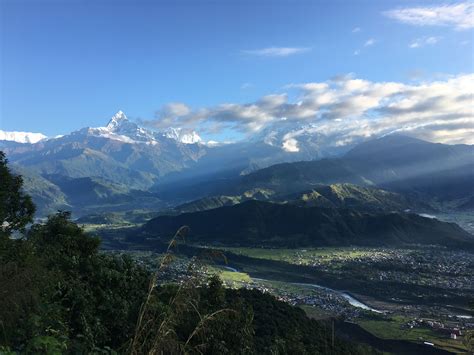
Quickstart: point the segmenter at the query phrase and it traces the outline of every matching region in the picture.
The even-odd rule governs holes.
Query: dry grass
[[[169,243],[166,251],[159,261],[158,266],[150,281],[147,296],[140,309],[134,335],[127,352],[132,355],[178,354],[203,353],[201,349],[205,349],[205,344],[192,345],[192,340],[197,336],[205,332],[208,324],[223,314],[236,311],[229,309],[221,309],[209,314],[202,315],[199,311],[199,300],[198,289],[204,284],[199,272],[203,266],[203,261],[208,261],[220,257],[224,257],[222,253],[210,250],[201,255],[190,260],[187,270],[189,277],[181,283],[167,305],[163,307],[156,302],[155,293],[161,273],[170,267],[174,259],[174,251],[180,243],[185,242],[185,237],[189,230],[188,226],[182,226],[175,234]],[[195,313],[200,320],[185,341],[179,339],[175,331],[175,327],[180,319],[191,312]]]

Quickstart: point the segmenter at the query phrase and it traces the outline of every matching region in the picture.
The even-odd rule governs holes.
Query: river
[[[373,308],[363,303],[352,296],[347,292],[335,290],[330,288],[315,284],[307,283],[289,283],[297,286],[316,288],[325,290],[341,295],[344,299],[348,301],[348,303],[355,307],[370,311],[377,313],[384,313],[384,312]],[[224,268],[232,272],[240,272],[236,268],[230,267],[225,265]],[[252,279],[258,281],[271,282],[271,280],[264,279],[251,277],[251,275],[249,275]]]

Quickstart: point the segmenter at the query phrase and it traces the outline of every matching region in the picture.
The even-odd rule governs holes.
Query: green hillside
[[[348,208],[352,208],[364,211],[401,211],[409,209],[414,209],[429,210],[430,206],[415,198],[408,197],[401,194],[380,189],[365,187],[352,184],[332,184],[318,186],[308,191],[293,194],[285,197],[291,203],[298,206],[309,207]]]
[[[456,225],[412,214],[400,213],[365,213],[347,209],[331,209],[315,207],[303,208],[286,204],[276,204],[259,201],[248,201],[237,205],[193,213],[186,213],[176,216],[161,216],[149,221],[142,229],[148,237],[167,238],[181,226],[186,225],[191,228],[190,241],[196,243],[204,243],[243,246],[287,247],[322,246],[345,246],[354,245],[391,246],[411,244],[436,244],[451,247],[474,248],[474,238]]]
[[[360,186],[352,184],[332,184],[330,185],[316,185],[313,189],[285,195],[277,195],[276,192],[269,189],[256,189],[247,191],[240,195],[228,196],[224,195],[207,197],[186,203],[178,206],[172,210],[176,213],[197,212],[226,206],[230,206],[250,200],[256,200],[273,202],[278,203],[286,203],[297,206],[302,207],[343,208],[350,208],[362,211],[392,211],[417,210],[430,211],[432,207],[418,199],[400,194],[379,189]]]

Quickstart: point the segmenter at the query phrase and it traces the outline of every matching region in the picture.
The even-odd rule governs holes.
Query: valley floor
[[[337,319],[356,324],[377,338],[397,340],[425,346],[428,354],[430,347],[455,353],[468,353],[462,341],[466,332],[474,329],[473,311],[468,307],[474,296],[474,255],[463,251],[452,251],[437,247],[383,248],[354,248],[276,249],[246,248],[223,248],[218,252],[202,246],[183,246],[178,247],[179,252],[172,265],[161,277],[161,282],[181,280],[187,277],[189,262],[195,262],[192,255],[213,254],[212,258],[200,258],[198,272],[219,274],[227,287],[257,288],[291,304],[302,307],[309,316],[321,319]],[[161,251],[156,245],[140,246],[141,252],[133,246],[121,245],[117,239],[114,243],[109,240],[109,247],[123,250],[107,252],[127,252],[151,268],[155,267]]]

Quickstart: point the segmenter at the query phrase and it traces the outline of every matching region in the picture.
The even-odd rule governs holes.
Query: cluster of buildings
[[[423,247],[422,249],[362,248],[352,248],[342,252],[337,250],[323,254],[305,250],[295,251],[292,263],[312,266],[321,271],[337,274],[349,272],[361,279],[373,281],[394,281],[412,284],[431,286],[442,288],[474,291],[474,259],[471,253],[460,251],[452,251],[437,247]]]
[[[448,320],[444,321],[430,318],[416,318],[406,323],[405,327],[409,329],[418,328],[429,328],[445,336],[455,340],[462,336],[464,332],[474,329],[474,321],[470,318],[461,318],[454,316],[455,319]]]
[[[256,289],[264,293],[270,293],[281,301],[294,305],[304,305],[315,306],[333,315],[342,316],[347,319],[357,318],[363,310],[350,305],[348,301],[338,293],[327,289],[300,287],[294,285],[290,286],[282,284],[281,286],[277,283],[271,282],[264,280],[254,279],[249,282],[239,282],[237,286],[235,280],[224,284],[229,287],[234,287],[238,286],[249,289]]]

